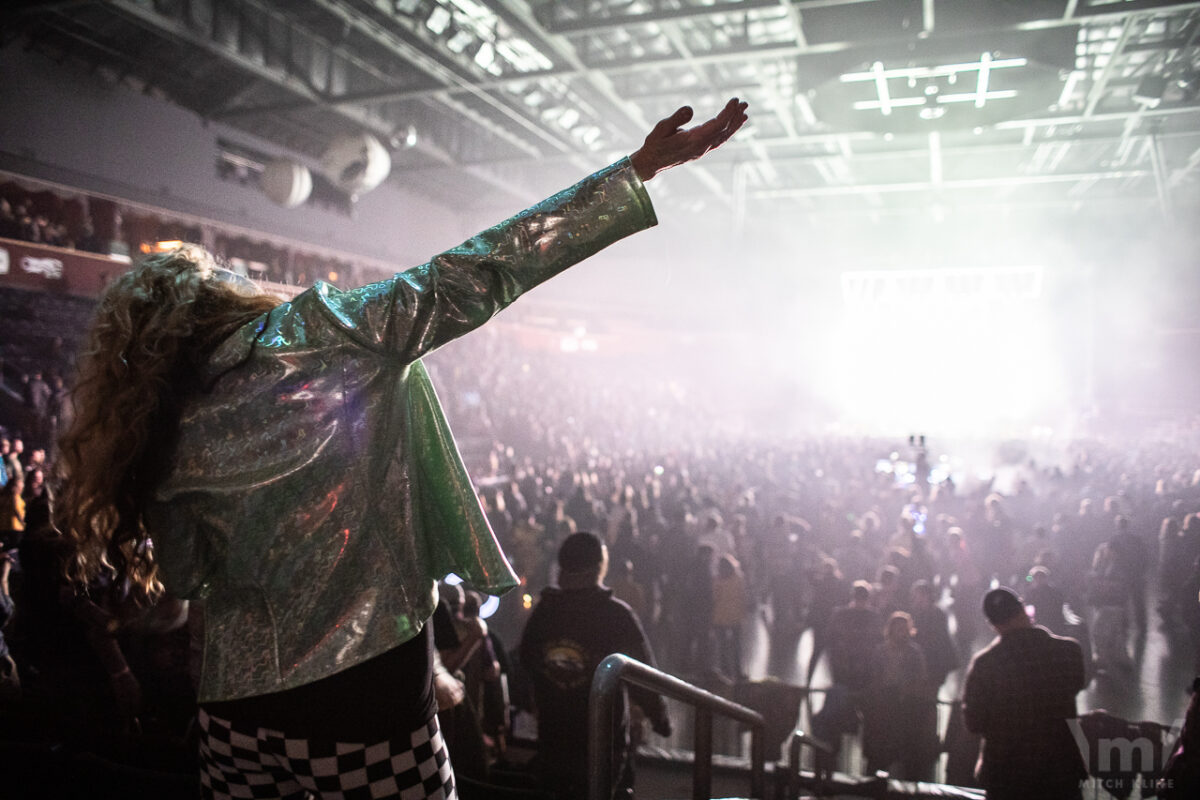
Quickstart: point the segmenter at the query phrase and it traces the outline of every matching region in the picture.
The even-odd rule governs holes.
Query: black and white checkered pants
[[[237,730],[229,721],[208,715],[202,708],[199,712],[200,734],[200,775],[203,797],[218,800],[233,798],[299,800],[309,793],[323,800],[457,800],[448,753],[435,717],[408,735],[372,744],[289,738],[282,732],[261,728],[254,731]]]

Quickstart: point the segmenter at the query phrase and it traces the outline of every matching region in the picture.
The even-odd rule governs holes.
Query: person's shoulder
[[[998,652],[1002,646],[1003,640],[1001,637],[996,637],[990,643],[974,654],[970,661],[969,670],[975,669],[981,664],[985,666],[999,658]]]
[[[1044,636],[1047,646],[1065,652],[1082,652],[1082,648],[1079,642],[1075,638],[1053,634],[1048,630],[1039,626],[1035,629],[1041,631]]]
[[[637,621],[640,625],[640,620],[635,610],[625,601],[615,596],[609,589],[606,597],[601,598],[601,602],[608,608],[609,612],[616,616],[623,618]]]

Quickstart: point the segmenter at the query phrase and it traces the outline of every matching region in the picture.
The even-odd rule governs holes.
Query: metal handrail
[[[594,673],[589,701],[588,756],[589,800],[611,800],[613,785],[612,766],[614,714],[622,683],[632,684],[686,703],[696,708],[694,755],[692,800],[710,800],[712,776],[712,714],[717,713],[745,724],[751,729],[751,798],[765,798],[765,723],[762,715],[746,707],[720,697],[622,654],[613,654],[603,660]]]

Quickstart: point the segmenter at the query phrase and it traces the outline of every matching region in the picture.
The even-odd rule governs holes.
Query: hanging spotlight
[[[286,208],[294,208],[304,203],[311,194],[313,186],[312,176],[307,167],[291,160],[280,159],[273,161],[266,165],[260,177],[260,186],[265,195],[274,202]]]
[[[390,172],[391,162],[390,154],[380,141],[368,133],[338,135],[322,157],[322,169],[333,183],[353,198],[371,190],[380,184]]]
[[[418,133],[415,125],[409,124],[404,128],[396,130],[387,142],[393,152],[402,149],[410,149],[416,146],[418,142]]]

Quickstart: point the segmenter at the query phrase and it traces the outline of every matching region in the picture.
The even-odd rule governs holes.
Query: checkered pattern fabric
[[[236,729],[231,722],[201,712],[200,774],[204,797],[219,800],[230,798],[300,800],[311,794],[323,800],[456,800],[457,796],[447,750],[435,717],[407,736],[371,744],[348,743],[289,738],[282,732],[261,728],[253,733]]]

